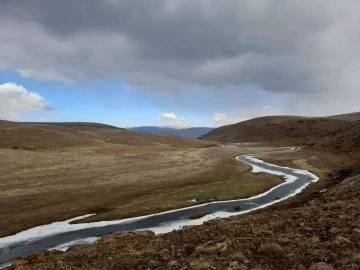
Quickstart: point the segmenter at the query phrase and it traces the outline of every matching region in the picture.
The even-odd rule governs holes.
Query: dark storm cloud
[[[139,0],[101,0],[57,0],[11,1],[0,1],[0,33],[2,37],[0,44],[0,67],[17,69],[23,76],[68,81],[93,77],[117,76],[126,81],[146,89],[156,89],[170,91],[193,87],[206,87],[211,89],[252,85],[269,92],[312,93],[337,92],[340,86],[345,91],[356,92],[355,88],[359,86],[353,69],[358,67],[359,53],[359,37],[356,33],[360,26],[360,5],[358,1],[285,1],[254,0],[244,1],[219,1],[201,0],[195,1],[155,0],[151,1]]]

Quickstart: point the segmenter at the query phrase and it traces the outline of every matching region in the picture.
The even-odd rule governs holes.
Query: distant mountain
[[[160,134],[169,134],[174,135],[191,138],[197,138],[206,134],[214,129],[214,128],[203,127],[183,128],[182,129],[167,127],[147,126],[143,126],[139,127],[129,128],[128,130],[147,133]]]
[[[0,120],[0,149],[43,150],[49,150],[76,147],[82,147],[111,145],[115,145],[147,146],[145,147],[163,145],[177,147],[206,147],[214,144],[210,142],[164,134],[154,134],[130,131],[126,129],[99,123],[69,122],[13,122]]]

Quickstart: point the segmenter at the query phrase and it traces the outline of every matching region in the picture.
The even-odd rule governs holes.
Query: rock
[[[238,265],[239,264],[235,261],[231,262],[229,264],[230,267],[234,267]]]
[[[246,266],[242,264],[238,264],[238,262],[234,261],[229,263],[229,268],[228,266],[227,270],[246,270],[248,269],[247,266]]]
[[[360,229],[358,228],[354,228],[353,231],[360,234]]]
[[[315,236],[310,238],[311,243],[315,244],[320,242],[320,238]]]
[[[290,243],[291,241],[291,240],[285,237],[281,237],[277,240],[281,243],[285,243],[283,244],[287,243]]]
[[[171,261],[168,263],[168,266],[173,267],[175,267],[179,265],[177,261],[175,260]]]
[[[351,259],[351,261],[360,265],[360,253],[358,253],[354,255],[353,256]]]
[[[219,251],[222,252],[226,251],[228,249],[228,245],[225,243],[217,243],[216,246]]]
[[[323,262],[319,263],[312,264],[309,270],[334,270],[334,267],[333,269],[332,265],[327,264]]]
[[[307,270],[307,269],[304,265],[300,264],[298,265],[293,269],[296,270]]]
[[[348,239],[348,238],[340,236],[337,236],[335,239],[335,244],[339,245],[342,244],[350,244],[352,243],[351,240]]]
[[[160,262],[154,260],[150,260],[148,264],[149,266],[154,267],[158,267],[160,264]]]

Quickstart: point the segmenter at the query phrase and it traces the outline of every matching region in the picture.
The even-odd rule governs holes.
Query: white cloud
[[[179,117],[175,126],[179,128],[188,128],[192,126],[192,125],[189,119],[188,119],[184,117]]]
[[[188,128],[192,126],[190,120],[184,117],[178,117],[175,113],[171,112],[169,113],[165,113],[161,114],[158,118],[158,120],[162,120],[171,121],[171,125],[165,127],[178,128]]]
[[[223,121],[227,120],[227,116],[226,113],[220,112],[222,113],[216,112],[210,117],[210,121],[213,122],[225,122]]]
[[[217,112],[212,115],[209,120],[212,122],[217,122],[221,124],[222,125],[233,124],[237,123],[251,119],[264,116],[279,115],[283,115],[282,111],[267,105],[263,106],[257,107],[252,107],[247,109],[243,109],[239,111],[239,116],[228,116],[226,113],[222,112]]]
[[[158,118],[158,120],[176,120],[177,118],[177,116],[172,112],[168,113],[162,113]]]
[[[4,84],[0,84],[0,118],[10,120],[14,120],[18,119],[19,115],[22,111],[29,110],[37,110],[50,111],[54,109],[51,105],[47,105],[43,97],[37,93],[29,91],[24,87],[11,82],[9,82]]]
[[[127,0],[77,1],[77,8],[72,10],[73,0],[21,1],[1,1],[0,15],[0,69],[18,70],[22,76],[45,80],[59,80],[68,82],[96,78],[117,77],[131,85],[146,90],[160,90],[177,93],[184,91],[191,93],[189,89],[207,89],[207,97],[217,95],[222,99],[219,89],[234,89],[231,99],[245,100],[253,87],[267,94],[284,93],[292,98],[281,108],[283,112],[311,115],[333,114],[360,110],[360,81],[357,76],[360,65],[360,37],[357,33],[360,26],[360,0],[335,0],[330,3],[326,0],[285,1],[253,0],[211,1],[205,0],[191,1],[169,0],[137,1]],[[239,104],[228,104],[215,110],[231,112],[243,106]],[[176,103],[193,110],[194,106],[187,103],[188,98],[177,97]],[[260,102],[249,102],[244,105],[255,106]],[[277,107],[279,102],[274,99],[270,103]],[[197,107],[206,106],[207,98]],[[217,99],[209,107],[217,104]]]

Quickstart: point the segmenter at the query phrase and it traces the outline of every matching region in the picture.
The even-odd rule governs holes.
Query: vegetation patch
[[[198,219],[203,217],[209,214],[210,213],[204,212],[197,212],[199,213],[195,213],[188,216],[190,220],[191,219]]]
[[[74,222],[75,223],[94,222],[104,220],[111,220],[127,218],[141,216],[189,206],[204,203],[215,200],[218,201],[248,198],[264,192],[277,185],[283,182],[283,178],[272,176],[259,176],[252,178],[232,177],[226,180],[205,184],[194,185],[178,189],[177,191],[163,194],[159,193],[152,201],[148,201],[144,207],[144,203],[140,202],[124,209],[117,209],[98,215]],[[234,211],[241,211],[241,207],[235,206]],[[189,202],[195,198],[197,202]]]

